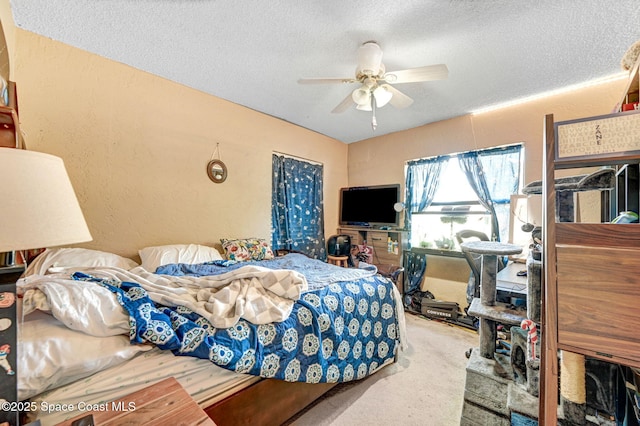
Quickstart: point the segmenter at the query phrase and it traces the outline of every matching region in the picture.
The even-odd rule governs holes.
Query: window
[[[491,213],[479,203],[478,198],[458,164],[456,155],[444,160],[439,184],[431,204],[423,212],[414,212],[411,230],[411,243],[412,247],[433,248],[452,250],[460,250],[455,237],[456,233],[464,229],[471,229],[485,233],[487,236],[491,236]]]
[[[406,220],[411,232],[411,247],[417,247],[459,251],[459,245],[456,239],[456,233],[464,229],[480,231],[492,240],[507,241],[509,233],[509,225],[510,215],[509,206],[511,194],[518,193],[521,186],[520,168],[521,156],[521,144],[497,148],[413,161],[408,163],[406,191],[408,212]]]

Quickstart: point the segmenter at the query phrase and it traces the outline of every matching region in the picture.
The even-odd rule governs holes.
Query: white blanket
[[[119,268],[110,267],[78,268],[68,272],[80,271],[96,277],[139,283],[147,292],[155,303],[167,306],[183,306],[206,318],[217,328],[227,328],[235,325],[240,318],[256,324],[264,324],[283,321],[289,316],[295,302],[308,287],[307,280],[301,273],[290,270],[273,270],[256,266],[247,266],[215,276],[194,277],[190,276],[174,277],[150,273],[140,266],[129,271]],[[67,286],[73,284],[61,274],[43,276],[32,276],[22,283],[22,288],[38,288],[46,294],[53,314],[57,317],[56,311],[63,311],[66,307],[54,305],[61,304],[68,306],[68,300],[54,297],[59,293],[51,290],[53,286],[58,286],[65,281]],[[75,282],[79,285],[88,285],[92,283]]]

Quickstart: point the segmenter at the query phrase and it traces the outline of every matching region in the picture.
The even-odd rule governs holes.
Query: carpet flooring
[[[464,353],[472,347],[478,347],[479,339],[477,332],[465,328],[407,313],[406,318],[409,348],[402,352],[398,362],[386,367],[372,376],[357,382],[339,384],[308,408],[286,423],[290,426],[347,425],[351,426],[368,425],[403,425],[438,426],[459,425],[463,403],[467,359]]]

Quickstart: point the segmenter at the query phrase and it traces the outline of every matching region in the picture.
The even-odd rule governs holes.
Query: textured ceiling
[[[270,115],[348,143],[466,114],[476,109],[619,73],[621,58],[632,43],[640,39],[640,2],[636,0],[494,0],[310,1],[288,0],[38,0],[10,1],[16,26]],[[378,128],[372,131],[370,113],[351,108],[340,114],[330,113],[356,85],[299,85],[297,79],[316,77],[354,77],[357,48],[367,40],[376,40],[384,51],[383,61],[388,71],[444,63],[450,68],[448,80],[395,85],[416,102],[403,111],[388,105],[377,111]]]

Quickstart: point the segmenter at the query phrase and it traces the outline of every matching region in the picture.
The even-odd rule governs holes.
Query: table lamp
[[[12,148],[0,148],[0,252],[18,251],[85,242],[92,239],[62,160],[49,154]],[[8,370],[0,369],[0,398],[10,402],[17,401],[16,357],[16,306],[14,302],[9,307],[0,307],[0,318],[10,318],[12,326],[0,331],[0,358],[5,359],[12,368]],[[0,296],[2,300],[15,300],[15,283],[0,285]],[[0,422],[17,423],[18,412],[1,411]]]
[[[0,252],[32,249],[91,241],[92,239],[62,160],[57,157],[39,152],[8,148],[0,148]]]

